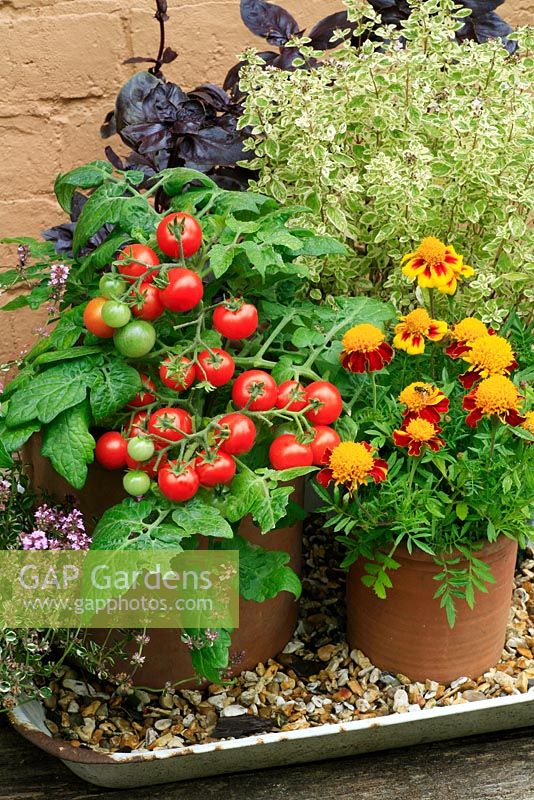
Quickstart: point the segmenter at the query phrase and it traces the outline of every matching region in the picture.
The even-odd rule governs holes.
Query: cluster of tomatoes
[[[155,345],[156,333],[152,323],[167,310],[174,312],[186,312],[192,310],[201,300],[204,292],[202,280],[196,272],[182,265],[166,270],[163,285],[159,288],[160,262],[157,253],[146,245],[134,244],[124,248],[118,259],[118,272],[103,275],[99,284],[100,295],[90,300],[84,311],[84,324],[89,331],[100,338],[113,338],[116,349],[127,358],[139,358],[148,354]],[[159,224],[156,235],[159,249],[168,257],[186,259],[196,254],[202,246],[202,230],[197,220],[192,216],[184,213],[174,213],[166,216]]]
[[[249,452],[255,444],[258,423],[265,423],[279,431],[269,449],[270,464],[278,470],[324,464],[328,453],[341,439],[330,425],[338,419],[342,410],[341,396],[335,386],[327,381],[316,381],[305,387],[294,379],[278,385],[270,374],[260,369],[249,369],[235,377],[236,365],[232,354],[219,347],[194,348],[194,354],[170,354],[159,363],[158,373],[162,386],[178,395],[199,382],[209,389],[223,387],[232,381],[231,396],[235,411],[214,418],[203,431],[195,431],[192,415],[179,404],[159,407],[158,388],[152,378],[141,373],[143,389],[128,405],[129,423],[120,431],[108,431],[97,440],[96,459],[106,469],[128,469],[123,480],[125,491],[134,496],[144,496],[155,478],[163,495],[175,502],[189,501],[201,488],[209,489],[230,483],[236,474],[236,458]],[[167,310],[173,312],[191,311],[203,299],[203,284],[198,274],[184,266],[165,269],[165,280],[158,280],[160,263],[156,252],[145,245],[133,244],[123,250],[118,259],[118,273],[106,273],[100,280],[100,296],[89,301],[83,317],[87,329],[100,338],[113,338],[116,348],[127,358],[142,358],[152,350],[156,340],[155,328],[151,323]],[[197,253],[203,243],[199,222],[188,214],[167,215],[157,228],[158,248],[172,259],[186,259]],[[240,299],[231,299],[214,306],[212,325],[225,339],[236,342],[254,335],[258,328],[258,314],[255,306]],[[279,427],[281,422],[291,426],[288,430]]]
[[[184,408],[168,406],[152,410],[157,403],[157,387],[152,379],[142,374],[143,389],[129,405],[132,411],[128,426],[123,432],[111,431],[101,435],[96,446],[96,459],[107,469],[128,469],[123,481],[125,490],[131,495],[142,496],[149,490],[152,479],[156,477],[161,493],[172,501],[181,502],[191,499],[201,487],[209,489],[230,483],[236,474],[236,458],[249,452],[256,442],[257,428],[255,420],[268,420],[274,416],[286,421],[298,417],[306,420],[306,430],[300,435],[288,432],[279,433],[271,444],[269,454],[271,465],[278,470],[324,464],[328,454],[340,441],[340,437],[330,425],[341,415],[342,403],[338,390],[328,381],[316,381],[304,388],[298,381],[287,381],[278,385],[269,373],[259,370],[248,370],[239,375],[232,385],[232,404],[239,410],[214,418],[205,430],[195,433],[192,415]],[[203,367],[191,362],[174,364],[172,355],[160,365],[159,375],[163,383],[178,392],[188,389],[196,379],[206,380]]]

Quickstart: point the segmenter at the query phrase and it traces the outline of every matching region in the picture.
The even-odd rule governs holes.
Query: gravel
[[[339,556],[332,548],[332,537],[319,529],[308,531],[305,550],[309,555],[305,566],[300,619],[293,638],[277,658],[238,675],[233,685],[168,691],[158,694],[138,689],[116,687],[81,675],[73,668],[67,668],[59,680],[51,684],[53,694],[44,704],[50,733],[74,746],[108,752],[178,748],[222,738],[236,738],[268,731],[286,731],[395,714],[411,714],[435,707],[475,702],[490,698],[534,692],[534,550],[527,549],[524,560],[517,572],[506,642],[500,663],[474,681],[462,675],[447,686],[433,681],[411,682],[408,676],[380,671],[359,649],[350,651],[344,639],[345,620],[339,614],[344,605],[344,573],[338,568]]]

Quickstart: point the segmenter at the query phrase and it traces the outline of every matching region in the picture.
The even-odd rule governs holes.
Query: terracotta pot
[[[231,655],[237,656],[234,672],[250,669],[280,652],[290,639],[297,623],[298,604],[290,593],[282,592],[276,597],[263,603],[240,600],[240,626],[232,636]],[[122,501],[126,495],[122,486],[122,473],[106,471],[96,463],[89,467],[87,482],[82,490],[76,491],[54,471],[49,460],[40,455],[40,438],[34,435],[25,447],[23,454],[33,486],[37,489],[44,489],[59,498],[69,495],[76,497],[90,529],[94,528],[96,522],[106,509]],[[180,640],[180,630],[153,629],[149,632],[150,642],[143,650],[146,660],[144,665],[136,671],[135,680],[138,684],[161,689],[167,681],[176,682],[193,677],[189,652]],[[239,533],[250,542],[271,550],[282,550],[290,554],[290,565],[299,575],[301,570],[302,524],[262,535],[251,519],[247,518],[241,522]],[[303,480],[295,482],[294,500],[303,501]],[[97,641],[103,641],[108,632],[96,631],[90,633]],[[129,663],[116,664],[116,670],[130,672]]]
[[[439,584],[432,578],[440,571],[431,556],[415,549],[411,556],[405,548],[398,549],[394,557],[402,566],[392,574],[393,585],[384,601],[380,599],[373,592],[362,584],[363,564],[362,558],[350,568],[347,585],[348,639],[350,646],[362,650],[377,667],[395,674],[401,673],[416,681],[423,681],[428,678],[441,682],[448,682],[462,676],[477,678],[500,661],[509,616],[517,549],[517,542],[502,536],[494,543],[487,543],[476,556],[488,564],[496,581],[489,585],[487,594],[476,590],[474,610],[461,600],[456,601],[457,619],[454,628],[450,628],[444,611],[433,596]]]

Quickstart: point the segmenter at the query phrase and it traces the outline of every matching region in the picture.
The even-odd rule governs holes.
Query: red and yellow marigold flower
[[[490,329],[479,319],[472,317],[466,317],[451,328],[450,335],[453,341],[445,350],[446,354],[452,358],[457,359],[470,349],[475,341],[482,336],[493,335],[494,331]]]
[[[413,456],[419,456],[423,447],[428,447],[433,451],[437,451],[446,444],[439,436],[442,429],[438,426],[424,418],[418,417],[412,419],[400,429],[393,431],[393,439],[396,446],[408,448],[408,455]]]
[[[440,390],[431,384],[420,382],[414,382],[405,388],[399,395],[399,401],[405,405],[406,409],[403,413],[403,427],[411,420],[419,417],[427,420],[432,423],[440,423],[441,415],[448,412],[449,408],[449,400]]]
[[[483,416],[492,417],[496,416],[504,423],[514,426],[522,425],[527,419],[519,413],[519,406],[521,399],[517,388],[509,378],[503,375],[491,375],[483,380],[468,394],[463,399],[463,409],[470,412],[466,418],[466,423],[471,427],[475,427]]]
[[[503,337],[496,335],[486,335],[476,339],[469,350],[460,357],[470,365],[466,373],[460,376],[460,380],[465,389],[469,389],[478,381],[491,375],[507,375],[518,366],[510,343]]]
[[[393,355],[393,349],[385,340],[384,333],[377,327],[371,324],[363,323],[349,329],[344,335],[342,340],[343,348],[340,357],[341,362],[344,368],[353,373],[360,373],[378,371],[391,362]]]
[[[533,410],[526,413],[525,417],[525,421],[521,425],[521,427],[534,436],[534,410]]]
[[[351,493],[357,491],[359,486],[367,484],[370,479],[377,483],[384,481],[387,475],[388,467],[387,462],[374,456],[376,449],[366,442],[343,442],[338,445],[328,454],[328,466],[317,474],[317,479],[320,484],[326,487],[333,481],[337,485],[342,485]]]
[[[458,279],[470,277],[474,274],[473,268],[463,263],[463,257],[457,253],[452,245],[446,245],[438,239],[431,236],[422,240],[417,250],[404,256],[401,262],[403,273],[409,278],[418,280],[419,285],[423,288],[435,288],[444,293],[452,294],[456,291]]]
[[[423,354],[425,349],[425,338],[434,341],[439,341],[444,338],[447,332],[447,323],[443,321],[433,320],[425,309],[419,308],[400,318],[400,322],[395,327],[395,337],[393,343],[396,348],[404,350],[410,355]]]

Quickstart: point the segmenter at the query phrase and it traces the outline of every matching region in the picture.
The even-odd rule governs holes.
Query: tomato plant
[[[315,407],[306,412],[307,419],[315,425],[328,425],[336,421],[339,417],[342,411],[342,399],[339,390],[331,383],[327,381],[315,381],[307,386],[306,391],[306,395],[308,403],[312,403]]]
[[[186,357],[169,356],[160,366],[159,371],[159,375],[162,383],[172,390],[179,392],[187,390],[194,382],[196,375],[195,364]]]
[[[83,312],[83,319],[85,326],[89,332],[100,338],[110,338],[114,336],[115,332],[114,328],[106,324],[102,317],[102,310],[104,305],[109,301],[104,297],[97,297],[89,301]]]
[[[195,217],[182,212],[167,215],[160,223],[157,229],[157,237],[158,247],[169,257],[176,259],[181,257],[188,258],[197,253],[202,244],[202,229]]]
[[[109,431],[100,436],[96,444],[95,453],[96,460],[105,468],[109,470],[114,470],[123,468],[126,464],[127,448],[127,442],[120,433],[113,431]]]
[[[191,434],[193,430],[193,422],[190,414],[182,408],[165,407],[157,410],[150,417],[148,423],[148,431],[150,435],[154,437],[154,442],[156,449],[161,449],[184,438],[184,436]]]
[[[140,358],[148,354],[154,346],[156,339],[156,333],[154,328],[149,322],[142,320],[133,320],[123,327],[115,331],[113,336],[116,349],[127,358]]]
[[[220,387],[228,383],[233,377],[235,370],[235,364],[233,358],[225,351],[220,348],[213,348],[210,350],[204,350],[198,356],[196,367],[196,376],[199,381],[206,381],[214,387]]]
[[[118,271],[128,282],[133,282],[145,275],[147,281],[153,281],[157,271],[153,269],[158,266],[160,262],[156,253],[150,248],[144,245],[138,244],[134,244],[128,246],[123,249],[118,259]]]
[[[101,314],[103,322],[110,327],[117,329],[125,326],[131,320],[131,311],[128,305],[117,300],[109,300],[103,304]]]
[[[281,470],[298,467],[306,467],[313,465],[313,452],[310,445],[299,442],[294,434],[282,434],[273,441],[269,449],[269,459],[274,469]]]
[[[221,451],[225,452],[231,455],[243,455],[250,451],[254,445],[257,433],[255,424],[250,418],[243,414],[239,413],[231,413],[219,419],[217,427],[217,439]]]
[[[303,386],[298,381],[288,380],[279,385],[277,394],[276,405],[279,409],[283,409],[296,412],[301,411],[308,405],[308,400]]]
[[[311,443],[313,455],[313,463],[318,466],[326,465],[328,459],[328,453],[332,451],[341,441],[341,437],[333,428],[323,425],[317,425],[314,429],[314,437]]]
[[[222,485],[230,483],[234,478],[236,471],[236,465],[234,460],[228,453],[219,451],[215,456],[204,453],[200,453],[195,462],[196,471],[199,479],[200,485],[206,488],[212,488],[218,485]]]
[[[169,270],[167,276],[168,282],[166,286],[160,290],[159,295],[161,301],[164,307],[173,312],[186,312],[192,310],[199,303],[203,296],[204,291],[202,281],[198,275],[190,269],[178,267]]]
[[[136,497],[140,497],[144,495],[149,491],[151,484],[150,476],[145,472],[138,470],[127,471],[123,479],[123,485],[126,492],[131,495]]]
[[[132,296],[134,300],[134,304],[132,307],[132,313],[137,317],[143,320],[152,321],[160,317],[165,310],[165,308],[162,302],[159,289],[153,283],[147,282],[143,282],[137,291],[132,291]]]
[[[253,304],[237,301],[229,301],[215,308],[213,315],[213,327],[224,337],[234,340],[240,340],[252,336],[256,331],[258,327],[258,313],[256,308]]]
[[[251,411],[267,411],[273,408],[276,403],[277,397],[277,386],[275,380],[267,373],[261,370],[249,370],[238,376],[232,388],[232,399],[236,407],[240,409],[247,408]]]
[[[152,403],[156,400],[157,389],[153,380],[144,374],[140,373],[141,380],[143,385],[142,391],[138,393],[134,399],[128,403],[128,408],[136,408],[146,406]]]
[[[192,465],[182,465],[176,462],[170,462],[159,471],[158,476],[158,485],[163,495],[172,501],[177,502],[184,502],[193,498],[196,494],[200,486],[199,476]]]

